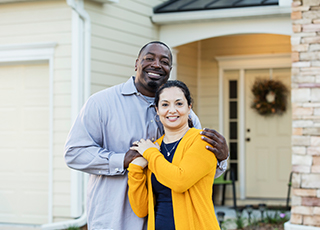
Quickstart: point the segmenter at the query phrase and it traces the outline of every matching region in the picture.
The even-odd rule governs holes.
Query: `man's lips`
[[[157,80],[161,78],[163,74],[160,73],[148,72],[147,73],[149,77],[149,78]]]

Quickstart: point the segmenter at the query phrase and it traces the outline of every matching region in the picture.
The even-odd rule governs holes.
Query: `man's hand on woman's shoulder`
[[[214,147],[208,146],[207,145],[207,149],[208,149],[215,154],[216,158],[220,161],[226,160],[228,157],[228,153],[229,151],[228,146],[224,137],[215,130],[214,129],[204,128],[202,132],[201,130],[200,134],[204,135],[203,137],[202,135],[202,139]]]

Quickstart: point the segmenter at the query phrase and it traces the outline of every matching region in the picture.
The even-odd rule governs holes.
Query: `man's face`
[[[172,62],[168,48],[163,45],[155,43],[151,43],[142,51],[135,64],[135,69],[136,73],[135,84],[139,92],[146,96],[153,97],[157,89],[167,81],[169,77],[172,66],[171,67]]]

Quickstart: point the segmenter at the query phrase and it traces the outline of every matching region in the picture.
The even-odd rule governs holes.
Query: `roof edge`
[[[233,19],[231,18],[250,18],[254,17],[263,16],[286,15],[291,14],[291,6],[265,6],[263,7],[245,7],[240,10],[237,8],[229,9],[209,10],[205,10],[189,12],[165,13],[157,14],[153,14],[151,18],[154,23],[158,25],[164,25],[173,23],[177,23],[194,22],[206,20]]]

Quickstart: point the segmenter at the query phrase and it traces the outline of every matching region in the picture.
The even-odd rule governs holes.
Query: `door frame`
[[[225,107],[225,97],[224,92],[227,86],[224,77],[224,71],[229,70],[239,70],[238,103],[239,107],[238,114],[239,119],[238,126],[238,156],[239,160],[238,173],[239,171],[238,177],[239,183],[240,199],[246,199],[246,192],[245,157],[245,111],[245,83],[246,85],[245,76],[245,70],[252,69],[291,68],[291,53],[281,53],[279,54],[273,54],[251,55],[227,56],[217,56],[215,57],[218,62],[219,70],[219,129],[221,133],[225,133],[224,123],[227,117],[224,111]],[[226,138],[227,140],[230,138]]]
[[[54,63],[54,53],[57,43],[51,42],[46,42],[42,43],[32,43],[20,44],[0,45],[0,65],[21,64],[48,63],[49,69],[49,121],[48,119],[49,127],[49,140],[48,147],[49,145],[48,168],[48,222],[52,224],[53,218],[53,107],[54,109],[53,98],[54,94],[53,89]]]

